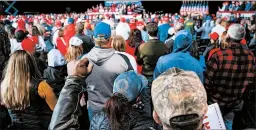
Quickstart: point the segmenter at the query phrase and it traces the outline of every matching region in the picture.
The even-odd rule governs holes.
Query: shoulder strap
[[[220,50],[220,48],[216,48],[214,49],[209,52],[208,60],[209,62],[209,60],[212,56],[213,54]]]
[[[118,55],[119,55],[124,59],[128,66],[128,70],[126,71],[134,70],[131,64],[129,59],[128,58],[128,57],[123,54],[118,53]]]
[[[67,46],[67,45],[64,39],[63,38],[62,36],[61,38],[60,38],[65,46]]]

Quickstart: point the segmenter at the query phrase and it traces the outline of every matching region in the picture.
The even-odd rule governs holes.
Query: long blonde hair
[[[126,49],[125,46],[126,43],[123,37],[118,35],[117,35],[113,37],[111,43],[112,49],[113,47],[116,51],[125,52]]]
[[[31,80],[33,77],[36,78],[41,78],[41,75],[38,69],[34,58],[31,54],[26,51],[22,50],[17,50],[12,54],[4,71],[3,80],[1,84],[1,101],[7,108],[17,110],[23,110],[27,107],[30,106],[30,94]]]
[[[69,62],[73,60],[75,60],[80,56],[83,54],[83,49],[82,45],[78,46],[76,46],[70,45],[65,56],[67,62]]]

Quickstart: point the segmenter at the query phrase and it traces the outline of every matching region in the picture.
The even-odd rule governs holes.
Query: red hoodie
[[[70,24],[66,26],[64,30],[64,37],[68,42],[71,38],[72,37],[76,34],[75,28],[75,25],[74,24]]]
[[[21,45],[23,49],[24,50],[25,50],[32,54],[35,52],[35,46],[34,42],[30,39],[29,38],[25,38],[22,42]]]
[[[58,37],[56,43],[57,41],[57,46],[56,46],[59,51],[60,51],[63,56],[65,56],[67,52],[68,45],[66,44],[68,44],[66,39],[65,41],[65,38],[61,37],[62,38]]]

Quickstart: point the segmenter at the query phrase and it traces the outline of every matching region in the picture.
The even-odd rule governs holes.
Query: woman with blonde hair
[[[137,64],[135,58],[131,55],[125,52],[126,50],[126,43],[123,37],[119,35],[117,35],[113,37],[111,42],[111,46],[115,51],[116,49],[115,53],[117,53],[123,57],[126,57],[129,61],[134,71],[137,72]]]
[[[56,104],[57,100],[55,95],[52,89],[46,82],[41,80],[41,75],[37,67],[36,62],[34,58],[31,54],[26,51],[22,50],[17,50],[12,54],[4,71],[3,80],[1,84],[1,103],[8,109],[12,119],[12,123],[9,129],[47,129],[50,122],[52,112]]]
[[[66,65],[68,66],[72,66],[74,65],[70,62],[74,60],[80,59],[82,58],[84,54],[83,53],[83,45],[82,47],[83,42],[82,40],[75,36],[71,38],[69,42],[69,48],[68,46],[67,52],[65,56],[65,58],[68,64]],[[71,70],[68,70],[68,74],[70,74]],[[71,68],[73,67],[68,67]]]

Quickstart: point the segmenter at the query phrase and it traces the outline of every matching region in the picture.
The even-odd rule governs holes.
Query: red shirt
[[[35,52],[35,46],[34,42],[30,39],[29,38],[25,38],[22,42],[21,45],[23,49],[24,50],[25,50],[32,54],[33,53]]]
[[[75,25],[74,24],[70,24],[66,26],[64,30],[64,37],[68,42],[71,38],[72,37],[76,34],[75,28]]]
[[[126,53],[130,54],[131,55],[137,60],[137,56],[135,54],[135,48],[132,48],[131,45],[130,47],[128,43],[129,43],[128,39],[126,42]],[[137,69],[138,73],[140,73],[141,75],[142,68],[143,67],[137,64]]]
[[[58,37],[56,43],[57,41],[57,45],[56,48],[60,51],[63,56],[65,56],[67,52],[67,46],[68,48],[67,44],[67,40],[66,40],[62,37],[63,38]]]

